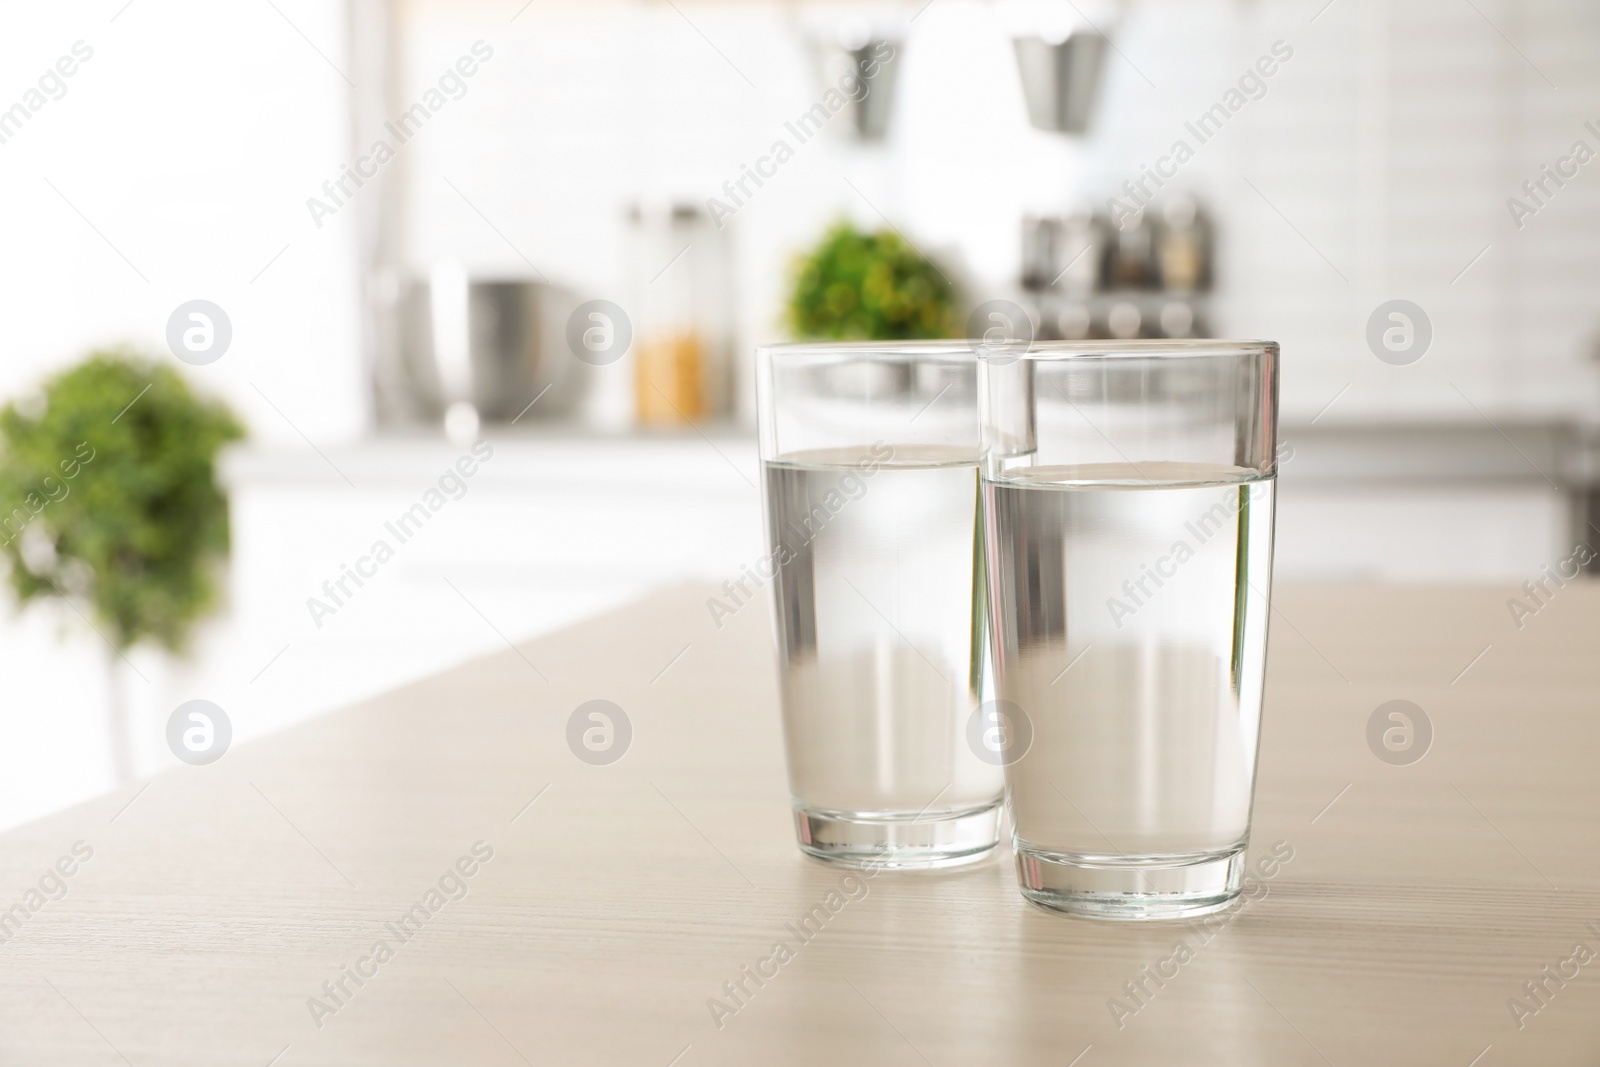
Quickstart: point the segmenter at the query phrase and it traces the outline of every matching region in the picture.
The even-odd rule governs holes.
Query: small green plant
[[[46,382],[42,397],[13,402],[0,409],[0,549],[10,565],[10,582],[21,604],[52,596],[83,604],[108,645],[113,725],[119,777],[127,777],[116,664],[128,648],[147,640],[180,652],[193,625],[215,601],[214,564],[227,554],[228,536],[226,500],[214,474],[217,453],[225,443],[243,436],[241,425],[221,403],[199,399],[173,369],[122,350],[93,352],[86,361]]]
[[[866,234],[843,222],[830,229],[816,248],[798,259],[788,313],[790,330],[800,339],[895,340],[951,337],[956,335],[953,286],[937,267],[891,230]]]

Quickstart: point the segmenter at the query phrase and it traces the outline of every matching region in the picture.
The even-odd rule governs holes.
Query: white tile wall
[[[78,360],[89,346],[133,343],[164,357],[166,322],[178,304],[200,297],[221,305],[232,321],[234,342],[222,361],[186,370],[199,389],[223,395],[247,419],[257,440],[299,443],[302,433],[323,444],[360,435],[369,421],[368,389],[357,348],[356,280],[349,212],[315,227],[304,204],[345,158],[347,86],[339,69],[345,48],[343,6],[335,0],[277,0],[277,5],[95,0],[86,3],[12,5],[6,9],[0,47],[0,110],[8,108],[77,40],[94,49],[61,98],[46,105],[0,148],[0,200],[6,204],[0,294],[5,349],[0,362],[0,400],[35,386],[50,370]]]
[[[176,764],[164,743],[164,722],[178,704],[197,697],[214,701],[230,715],[236,744],[378,693],[686,580],[726,582],[757,561],[762,549],[754,441],[713,432],[709,437],[616,440],[494,435],[495,454],[427,524],[402,544],[384,525],[415,504],[464,451],[441,440],[381,441],[329,449],[328,458],[360,488],[353,488],[318,455],[305,449],[241,449],[227,463],[233,539],[228,599],[201,627],[186,659],[138,649],[122,686],[131,706],[136,770],[142,777]],[[28,665],[8,675],[8,701],[0,716],[8,743],[0,747],[0,830],[107,790],[112,782],[101,640],[63,605],[50,603],[17,612],[0,596],[0,645],[7,662]],[[361,560],[379,538],[396,552],[333,612],[314,620],[307,601]],[[740,610],[769,612],[765,599]],[[529,692],[544,685],[530,667]],[[619,660],[635,653],[619,645]]]
[[[1582,121],[1600,117],[1600,11],[1581,0],[1421,0],[1400,5],[1370,0],[1301,0],[1132,2],[1117,34],[1095,130],[1077,149],[1027,127],[1005,30],[1032,17],[1019,6],[936,0],[911,25],[892,136],[884,148],[861,148],[831,136],[809,143],[731,222],[740,270],[742,347],[778,334],[786,266],[792,254],[838,214],[876,226],[879,210],[927,250],[948,255],[981,294],[1003,291],[1016,275],[1017,220],[1024,210],[1103,196],[1158,155],[1276,39],[1289,43],[1295,55],[1179,176],[1217,210],[1222,238],[1219,332],[1278,337],[1285,345],[1284,405],[1287,417],[1308,419],[1350,383],[1327,419],[1402,418],[1477,419],[1463,395],[1492,417],[1589,415],[1600,397],[1590,356],[1600,324],[1600,161],[1590,166],[1519,232],[1504,205],[1523,180],[1581,136],[1600,149]],[[705,198],[782,134],[782,123],[815,98],[801,27],[828,18],[773,4],[535,3],[508,25],[503,5],[415,0],[407,54],[416,80],[429,78],[480,36],[498,50],[472,94],[415,142],[410,252],[419,263],[450,253],[491,269],[540,269],[602,294],[628,294],[622,205],[643,193]],[[1367,314],[1392,296],[1418,301],[1432,316],[1436,340],[1424,361],[1403,369],[1378,363],[1363,343]],[[495,222],[497,234],[445,182],[446,176]]]

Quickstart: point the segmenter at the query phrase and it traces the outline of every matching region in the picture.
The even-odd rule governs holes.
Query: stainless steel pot
[[[438,419],[460,404],[468,404],[484,422],[501,423],[570,415],[581,401],[588,384],[587,366],[567,351],[565,325],[578,300],[571,292],[544,282],[521,279],[470,278],[459,264],[443,261],[425,277],[404,282],[398,299],[400,378],[412,416],[425,420]]]

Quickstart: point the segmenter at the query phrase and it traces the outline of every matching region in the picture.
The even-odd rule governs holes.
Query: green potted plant
[[[9,564],[11,586],[22,605],[48,596],[65,600],[98,631],[105,647],[113,763],[119,783],[132,777],[132,757],[121,671],[129,648],[146,641],[180,652],[193,625],[216,599],[215,564],[226,555],[228,536],[226,500],[215,476],[215,458],[223,444],[243,436],[241,425],[222,404],[197,397],[174,369],[123,350],[94,351],[85,361],[46,382],[41,396],[11,402],[0,410],[0,550]]]
[[[893,231],[863,232],[844,222],[832,227],[814,249],[797,260],[792,294],[788,306],[788,325],[795,336],[805,339],[854,340],[895,340],[956,337],[955,288],[939,268]]]

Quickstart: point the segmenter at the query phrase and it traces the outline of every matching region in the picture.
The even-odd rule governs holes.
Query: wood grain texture
[[[852,886],[843,871],[802,858],[792,843],[768,617],[758,602],[715,628],[701,587],[686,587],[247,745],[208,767],[179,767],[135,788],[0,835],[0,908],[11,907],[79,840],[94,854],[0,946],[0,1064],[175,1065],[670,1064],[1273,1064],[1594,1064],[1600,1056],[1600,958],[1546,992],[1547,1004],[1517,1027],[1507,1002],[1569,955],[1579,941],[1600,952],[1600,589],[1573,583],[1518,631],[1504,603],[1512,589],[1285,588],[1276,599],[1253,855],[1287,841],[1295,856],[1218,930],[1097,923],[1045,914],[1019,898],[1009,856],[956,874],[884,874]],[[1414,700],[1435,727],[1431,751],[1410,767],[1384,765],[1366,748],[1365,722],[1382,701]],[[567,716],[595,697],[617,702],[632,719],[632,749],[612,766],[584,765],[565,745]],[[480,840],[494,855],[403,944],[389,928]],[[706,1003],[783,939],[794,953],[719,1029]],[[307,1003],[382,938],[394,953],[319,1026]],[[1137,1003],[1123,992],[1183,940],[1193,956]],[[833,891],[846,901],[806,943],[786,928]],[[1139,1009],[1115,1021],[1109,1000]]]

